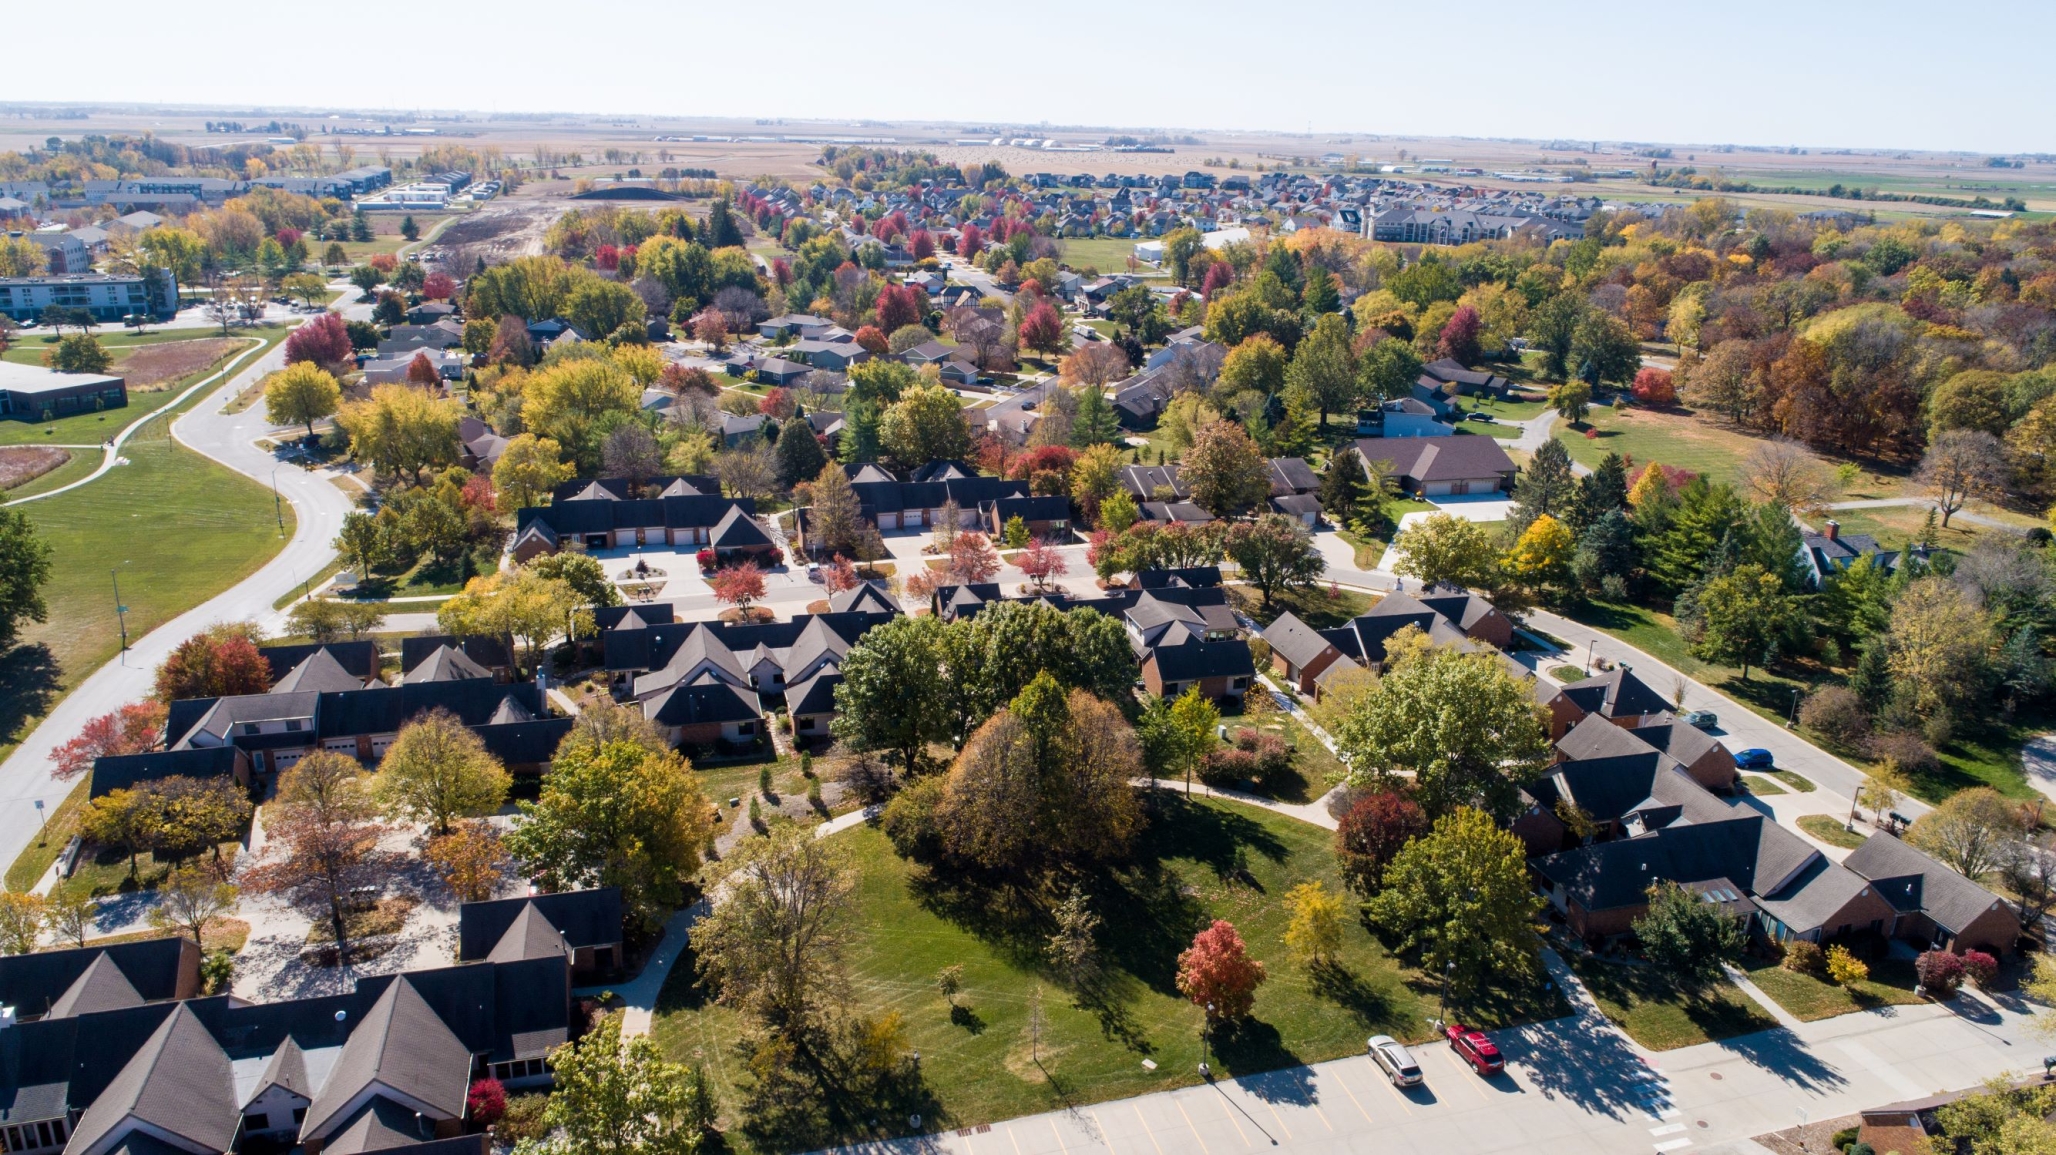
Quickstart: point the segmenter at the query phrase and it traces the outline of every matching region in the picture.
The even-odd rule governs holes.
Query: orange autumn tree
[[[1245,945],[1233,924],[1218,919],[1196,935],[1191,946],[1179,956],[1176,983],[1180,992],[1196,1005],[1207,1009],[1209,1024],[1241,1020],[1251,1013],[1256,988],[1267,979],[1263,962],[1250,958]]]
[[[167,719],[168,706],[160,701],[146,701],[123,706],[118,710],[90,720],[75,737],[52,750],[53,778],[68,780],[89,769],[97,758],[148,752],[157,744]]]

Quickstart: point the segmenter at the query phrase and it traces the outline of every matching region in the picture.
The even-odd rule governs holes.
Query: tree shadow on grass
[[[1097,1016],[1105,1039],[1119,1043],[1134,1053],[1146,1056],[1154,1053],[1155,1048],[1132,1012],[1132,1004],[1138,992],[1139,983],[1132,975],[1116,972],[1107,972],[1077,991],[1075,1006]]]
[[[974,1009],[962,1004],[952,1004],[950,1011],[950,1020],[952,1024],[963,1028],[974,1036],[982,1034],[986,1026],[985,1022]]]
[[[1389,992],[1367,981],[1353,970],[1337,962],[1318,963],[1310,969],[1311,989],[1316,996],[1334,1004],[1349,1014],[1362,1028],[1399,1026],[1399,1013]]]
[[[762,1041],[746,1039],[737,1044],[743,1061],[755,1074],[755,1082],[746,1089],[741,1128],[754,1149],[774,1151],[806,1150],[838,1145],[894,1141],[895,1151],[925,1152],[942,1150],[935,1135],[921,1135],[950,1125],[949,1114],[915,1061],[905,1057],[885,1071],[870,1070],[860,1060],[860,1050],[843,1031],[804,1031],[801,1045],[771,1052],[769,1062],[754,1052]]]
[[[1245,1088],[1267,1102],[1285,1102],[1307,1105],[1318,1099],[1311,1076],[1302,1059],[1285,1044],[1277,1028],[1260,1020],[1249,1019],[1217,1027],[1212,1035],[1212,1049],[1222,1069],[1239,1080]]]
[[[54,703],[61,688],[62,670],[46,644],[19,644],[0,654],[0,741],[13,742],[23,737],[22,731],[27,723],[44,715]]]

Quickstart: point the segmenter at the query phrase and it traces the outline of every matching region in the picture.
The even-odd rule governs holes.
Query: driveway
[[[1515,503],[1509,496],[1502,494],[1480,494],[1430,498],[1430,502],[1437,507],[1434,511],[1413,511],[1402,515],[1397,526],[1399,533],[1410,529],[1437,513],[1444,513],[1471,522],[1493,522],[1507,520]],[[1395,544],[1388,547],[1376,568],[1389,572],[1394,570],[1402,554]]]

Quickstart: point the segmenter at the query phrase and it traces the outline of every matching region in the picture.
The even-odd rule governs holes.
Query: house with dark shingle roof
[[[0,1006],[13,1007],[21,1022],[59,1013],[81,1014],[104,1009],[111,995],[121,1006],[192,997],[200,991],[199,954],[191,940],[174,937],[0,956]]]
[[[1550,738],[1559,741],[1570,729],[1589,715],[1596,714],[1619,726],[1630,728],[1659,723],[1670,716],[1671,704],[1635,676],[1628,666],[1618,666],[1613,670],[1552,690],[1543,682],[1536,682],[1536,694],[1550,714]]]
[[[622,964],[623,916],[620,888],[608,887],[461,904],[459,912],[458,960],[464,962],[490,958],[494,961],[513,961],[559,950],[569,958],[574,978],[615,971]]]
[[[1860,559],[1868,558],[1872,565],[1888,573],[1896,569],[1901,557],[1900,552],[1886,549],[1871,535],[1843,534],[1838,521],[1828,520],[1820,533],[1802,532],[1799,559],[1812,588],[1819,589],[1829,575],[1843,571]]]
[[[1960,951],[1975,949],[1998,955],[2010,952],[2019,941],[2023,930],[2018,913],[2000,897],[1893,835],[1876,833],[1848,855],[1841,865],[1870,881],[1896,913],[1888,933],[1928,949]]]
[[[721,497],[718,486],[705,479],[682,477],[658,480],[642,491],[658,490],[657,497],[627,497],[628,487],[620,478],[578,482],[571,491],[554,496],[549,505],[523,508],[516,513],[516,532],[509,549],[517,563],[562,549],[594,551],[643,545],[662,545],[691,550],[712,546],[715,530],[726,525],[733,531],[734,517],[755,519],[754,499]],[[772,544],[760,527],[750,543],[733,546],[729,552],[764,553]]]

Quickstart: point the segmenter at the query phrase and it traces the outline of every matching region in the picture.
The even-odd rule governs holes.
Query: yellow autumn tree
[[[1532,521],[1503,560],[1506,571],[1523,586],[1531,590],[1560,589],[1568,585],[1570,578],[1570,563],[1576,548],[1576,539],[1567,526],[1547,513]]]

